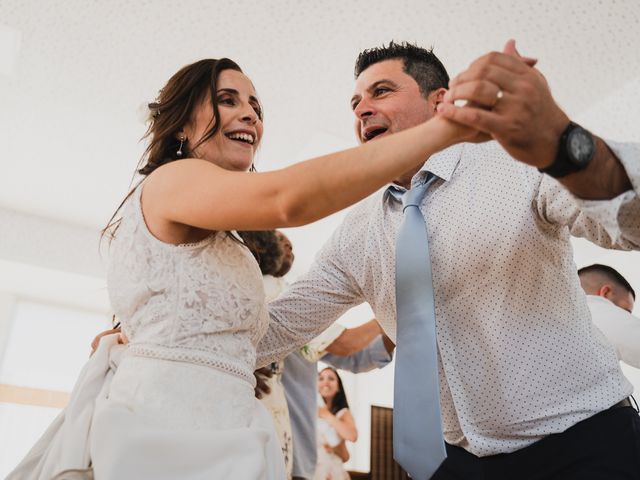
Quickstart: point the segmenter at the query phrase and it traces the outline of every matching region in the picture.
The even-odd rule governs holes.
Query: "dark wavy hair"
[[[341,378],[336,370],[332,367],[326,367],[320,371],[318,375],[327,370],[330,370],[336,375],[338,384],[338,390],[334,396],[331,403],[330,409],[331,413],[335,415],[341,410],[345,408],[349,408],[349,406],[343,384]],[[325,404],[328,402],[323,398]]]
[[[386,60],[401,59],[404,66],[403,70],[415,80],[423,96],[427,98],[429,93],[439,88],[448,88],[449,76],[444,66],[431,49],[426,49],[407,42],[398,43],[391,41],[388,46],[376,47],[362,51],[357,57],[354,72],[356,80],[362,72],[372,65]]]
[[[284,256],[282,245],[275,230],[270,230],[266,231],[253,231],[241,232],[241,235],[250,237],[252,241],[252,246],[251,251],[257,261],[263,275],[270,275],[275,276],[281,269]]]
[[[219,59],[204,59],[185,66],[172,76],[160,91],[156,100],[148,104],[152,119],[147,130],[142,139],[149,142],[136,168],[136,173],[145,177],[161,166],[185,158],[191,157],[198,146],[214,136],[219,130],[221,124],[218,120],[220,116],[216,96],[218,79],[221,72],[227,70],[242,71],[239,65],[231,59],[223,58]],[[187,141],[181,147],[178,133],[190,119],[196,107],[209,98],[213,111],[213,118],[209,129],[198,142],[192,145]],[[118,215],[121,208],[144,179],[143,177],[128,193],[111,217],[101,233],[101,238],[106,236],[110,239],[114,238],[121,220]],[[257,258],[256,232],[238,232],[245,244]],[[262,108],[257,113],[262,120]],[[183,154],[178,155],[177,151],[181,148]]]

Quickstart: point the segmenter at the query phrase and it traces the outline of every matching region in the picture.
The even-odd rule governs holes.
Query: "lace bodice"
[[[268,320],[261,273],[252,255],[244,245],[221,231],[197,243],[178,245],[167,244],[154,237],[147,228],[143,217],[140,198],[142,190],[140,185],[134,192],[123,208],[122,220],[109,250],[108,289],[112,306],[130,343],[131,354],[202,364],[235,374],[253,383],[257,343],[266,331]]]

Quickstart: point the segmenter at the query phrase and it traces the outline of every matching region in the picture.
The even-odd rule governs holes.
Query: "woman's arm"
[[[173,224],[190,226],[206,230],[253,230],[295,226],[310,223],[351,205],[364,198],[394,179],[411,170],[419,167],[432,154],[473,135],[470,130],[435,116],[429,121],[415,127],[367,143],[358,147],[312,159],[280,170],[264,173],[236,172],[225,170],[209,162],[196,159],[187,159],[169,163],[155,170],[145,182],[143,194],[143,210],[151,231],[162,230]]]
[[[350,457],[349,451],[348,450],[346,446],[346,442],[343,440],[340,444],[335,447],[328,447],[331,448],[331,452],[338,456],[342,461],[344,463],[348,461]]]
[[[318,412],[318,416],[325,419],[336,431],[341,438],[353,442],[357,441],[357,431],[353,417],[348,409],[345,409],[339,417],[332,414],[325,406],[320,406]]]

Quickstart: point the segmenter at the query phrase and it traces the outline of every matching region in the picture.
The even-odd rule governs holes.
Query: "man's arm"
[[[332,354],[328,354],[323,357],[321,361],[339,369],[350,371],[354,373],[360,373],[383,367],[392,361],[392,353],[395,346],[385,335],[378,335],[373,341],[362,350],[347,356],[341,356]]]
[[[383,333],[381,328],[376,319],[373,319],[357,327],[346,329],[326,348],[326,352],[340,356],[347,356],[357,352],[363,349],[368,345],[378,336]]]
[[[304,345],[327,328],[346,311],[362,303],[363,299],[360,289],[345,267],[341,259],[340,241],[342,229],[349,228],[349,214],[346,219],[319,253],[309,272],[292,284],[288,290],[268,305],[271,320],[268,331],[259,344],[256,366],[260,367],[284,357],[288,353]]]
[[[554,100],[545,77],[515,50],[515,41],[511,40],[506,45],[503,53],[493,52],[474,61],[468,69],[450,81],[450,89],[437,111],[445,117],[491,135],[514,158],[537,168],[544,168],[552,164],[557,154],[560,137],[570,121]],[[586,169],[558,179],[561,184],[577,197],[587,200],[598,200],[611,199],[631,189],[632,183],[621,161],[602,139],[594,136],[596,150],[594,158]],[[459,100],[470,102],[464,107],[457,107],[452,103]]]

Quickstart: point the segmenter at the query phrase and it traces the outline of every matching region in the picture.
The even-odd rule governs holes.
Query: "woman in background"
[[[318,453],[318,460],[314,480],[339,480],[348,479],[349,475],[344,468],[343,463],[347,461],[349,457],[345,441],[355,442],[357,438],[357,431],[353,417],[350,411],[342,381],[336,370],[330,366],[320,371],[318,377],[318,392],[321,399],[318,409],[318,426],[317,431]]]

